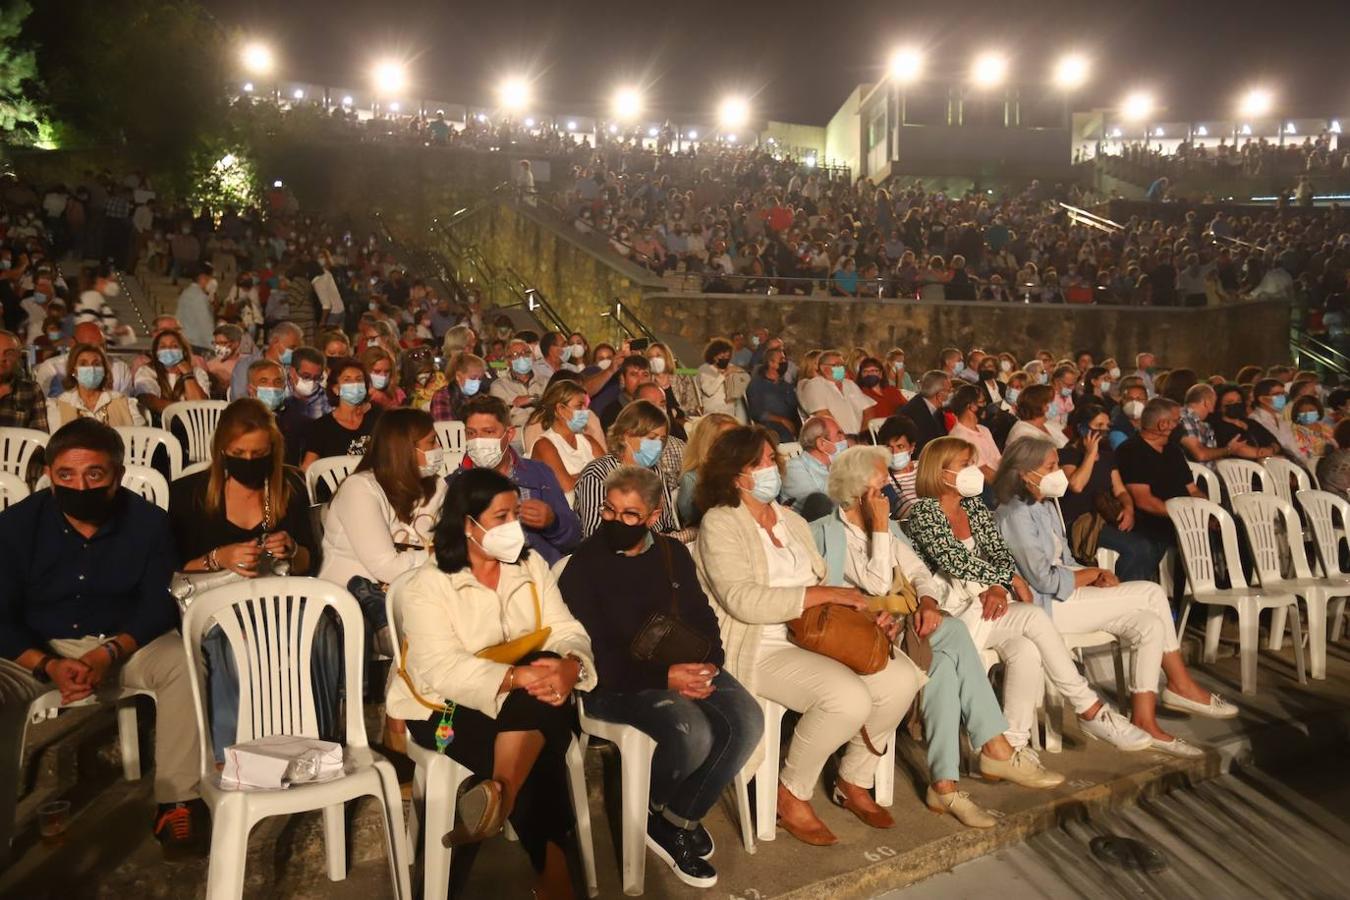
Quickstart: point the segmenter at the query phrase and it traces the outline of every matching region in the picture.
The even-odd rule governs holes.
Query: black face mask
[[[246,458],[229,456],[224,456],[224,468],[227,475],[245,487],[254,490],[261,489],[272,474],[274,458],[273,454],[269,453],[264,456],[250,459]]]
[[[633,549],[643,537],[648,530],[646,524],[629,525],[617,519],[613,520],[602,520],[599,526],[600,535],[610,550],[617,553]]]
[[[719,359],[714,362],[716,368],[723,370],[727,368],[730,361],[727,359]]]
[[[343,357],[331,356],[325,356],[326,368],[331,371],[335,366]]]
[[[994,380],[996,377],[996,371],[992,369],[982,369],[979,373],[980,380],[987,381]]]
[[[781,377],[785,375],[788,369],[788,364],[786,360],[779,362],[777,367],[777,371],[779,376]]]
[[[881,380],[880,375],[867,375],[859,377],[858,382],[859,386],[865,388],[875,388],[880,384]]]
[[[77,489],[54,484],[53,489],[57,506],[63,514],[77,521],[94,525],[101,525],[111,518],[116,509],[118,494],[116,490],[109,492],[108,488]]]
[[[1231,403],[1224,406],[1222,412],[1224,417],[1232,419],[1242,419],[1246,417],[1246,409],[1244,404],[1240,403]]]

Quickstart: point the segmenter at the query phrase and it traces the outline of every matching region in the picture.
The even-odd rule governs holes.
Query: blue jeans
[[[650,805],[654,810],[664,810],[668,819],[687,829],[705,816],[748,759],[762,737],[763,719],[758,703],[732,676],[721,670],[713,679],[714,692],[704,700],[690,700],[668,689],[622,692],[598,688],[585,697],[586,714],[596,719],[636,727],[658,743],[652,762]]]
[[[1113,526],[1107,525],[1100,530],[1099,546],[1118,552],[1119,559],[1115,567],[1115,573],[1121,582],[1136,581],[1157,581],[1160,561],[1168,546],[1137,531],[1124,532]]]

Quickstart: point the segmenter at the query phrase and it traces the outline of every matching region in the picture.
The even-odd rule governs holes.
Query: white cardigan
[[[422,698],[435,703],[444,698],[495,718],[508,695],[498,692],[510,666],[474,656],[478,650],[534,632],[536,624],[530,581],[534,583],[540,599],[542,624],[552,629],[543,649],[565,656],[573,655],[585,661],[585,677],[575,685],[577,690],[591,690],[597,683],[589,636],[563,601],[548,565],[539,554],[531,552],[522,564],[502,564],[498,587],[495,591],[480,583],[468,569],[448,575],[431,563],[421,567],[402,584],[398,593],[402,627],[399,635],[407,644],[406,668]],[[386,704],[388,715],[409,720],[425,720],[432,712],[416,701],[402,678],[392,674]]]
[[[345,588],[352,577],[359,576],[381,583],[391,583],[401,574],[427,561],[434,528],[438,519],[446,490],[445,480],[437,477],[435,492],[427,502],[415,508],[411,525],[399,520],[388,498],[370,470],[349,475],[339,487],[330,504],[324,526],[323,561],[319,577]],[[418,549],[398,550],[394,544],[413,545]]]

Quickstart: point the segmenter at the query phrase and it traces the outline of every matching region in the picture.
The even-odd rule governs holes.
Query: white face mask
[[[1123,410],[1127,417],[1134,420],[1139,419],[1142,415],[1145,405],[1142,401],[1132,400],[1123,404]]]
[[[602,371],[608,370],[611,366],[613,361],[611,358],[602,358],[604,359],[597,360],[595,364],[598,369]]]
[[[214,278],[210,278],[205,285],[205,292],[209,295],[214,295],[218,288],[218,281]]]
[[[659,375],[665,373],[666,363],[664,357],[658,356],[649,358],[649,365],[651,373]]]
[[[420,451],[425,462],[419,466],[419,473],[422,478],[433,477],[440,474],[444,458],[444,449],[440,447],[435,447],[431,449]]]
[[[105,286],[102,293],[106,297],[119,297],[121,292],[120,284],[116,282],[110,281]]]
[[[513,563],[518,559],[525,545],[525,537],[521,523],[518,519],[484,530],[483,540],[475,541],[485,553],[502,562]],[[471,517],[469,521],[482,528],[480,523]]]
[[[977,466],[971,465],[958,471],[954,481],[954,487],[963,498],[971,498],[979,496],[984,488],[984,474]]]
[[[1066,493],[1069,485],[1068,477],[1063,469],[1056,469],[1042,477],[1037,488],[1043,497],[1049,499],[1055,499],[1063,497]]]
[[[500,438],[489,437],[469,439],[466,444],[466,452],[476,468],[494,469],[500,462],[504,455],[504,449]]]
[[[318,387],[318,383],[315,379],[300,378],[295,382],[294,389],[294,393],[301,398],[307,398],[313,395]]]

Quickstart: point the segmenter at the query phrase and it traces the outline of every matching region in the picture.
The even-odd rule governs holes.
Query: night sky
[[[1350,31],[1350,0],[1118,0],[916,0],[848,0],[844,2],[727,0],[471,0],[287,0],[201,0],[224,25],[267,40],[276,48],[280,77],[362,89],[373,59],[393,52],[412,61],[417,97],[490,105],[495,84],[505,75],[524,70],[533,75],[538,110],[584,114],[603,111],[616,85],[636,80],[647,87],[647,115],[709,116],[719,97],[734,90],[753,95],[756,117],[824,125],[857,83],[877,80],[891,47],[915,40],[927,49],[930,73],[963,74],[974,53],[996,46],[1011,55],[1014,78],[1044,79],[1060,53],[1072,47],[1093,56],[1094,76],[1077,107],[1114,104],[1132,87],[1151,89],[1164,107],[1159,119],[1227,116],[1244,88],[1258,83],[1274,88],[1282,116],[1350,116],[1350,73],[1345,38]]]

